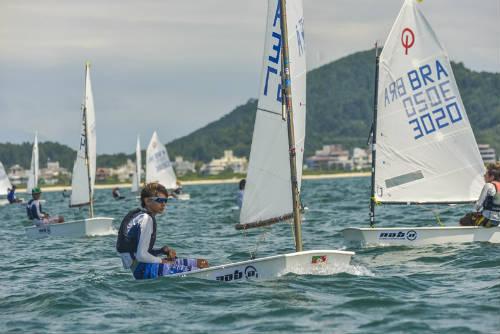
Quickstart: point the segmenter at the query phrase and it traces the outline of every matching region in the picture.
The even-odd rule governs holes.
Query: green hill
[[[316,150],[327,144],[340,143],[351,149],[354,146],[365,147],[372,120],[372,113],[374,78],[374,49],[353,54],[308,72],[307,85],[307,115],[305,156],[313,155]],[[257,100],[251,98],[246,104],[239,106],[221,118],[190,134],[167,144],[170,156],[182,155],[186,160],[208,161],[215,157],[221,157],[225,149],[232,149],[237,156],[248,156],[249,154],[257,104]],[[490,144],[500,154],[500,73],[477,72],[469,70],[461,63],[452,63],[455,76],[471,123],[478,142]],[[7,167],[17,163],[28,168],[31,155],[31,145],[27,143],[19,144],[0,144],[0,159]],[[62,166],[71,169],[76,153],[69,147],[55,143],[46,142],[40,144],[40,160],[43,166],[47,158],[60,161]],[[115,167],[125,163],[126,159],[135,159],[134,154],[123,154],[99,155],[97,166]]]
[[[350,148],[354,146],[365,147],[372,121],[374,78],[374,50],[369,50],[348,56],[308,72],[307,85],[307,112],[305,156],[313,155],[316,150],[327,144],[340,143]],[[249,155],[257,102],[254,98],[220,119],[186,136],[173,141],[167,145],[171,156],[183,155],[186,159],[208,161],[214,157],[221,157],[224,149],[232,149],[236,155]],[[500,73],[476,72],[469,70],[461,63],[451,63],[470,120],[478,142],[491,144],[500,154]]]

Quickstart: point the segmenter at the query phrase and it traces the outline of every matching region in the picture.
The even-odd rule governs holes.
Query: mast
[[[293,205],[294,233],[295,239],[296,252],[302,251],[301,220],[300,203],[297,176],[296,156],[292,101],[290,68],[289,59],[288,37],[286,7],[286,0],[279,0],[281,8],[280,13],[280,21],[282,36],[281,38],[283,43],[282,54],[282,71],[281,75],[282,81],[282,100],[286,107],[288,136],[289,152],[291,179],[291,186]]]
[[[374,96],[373,117],[372,136],[371,145],[372,155],[371,178],[371,183],[370,206],[370,211],[369,215],[370,219],[370,227],[374,227],[375,221],[375,207],[376,203],[375,194],[375,174],[376,152],[376,145],[377,123],[378,97],[378,88],[379,66],[379,62],[378,45],[379,44],[375,43],[375,75]]]
[[[85,164],[87,168],[88,179],[89,201],[89,217],[92,218],[94,217],[93,201],[92,190],[92,181],[90,167],[88,147],[88,141],[89,135],[87,121],[87,75],[91,64],[87,61],[85,69],[85,91],[84,96],[83,117],[84,121],[85,141]]]

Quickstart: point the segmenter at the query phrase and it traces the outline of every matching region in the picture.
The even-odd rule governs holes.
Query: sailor
[[[26,206],[26,210],[28,218],[32,221],[34,225],[39,226],[44,225],[42,224],[60,223],[64,222],[64,218],[62,216],[58,216],[50,217],[50,215],[42,210],[42,207],[40,202],[41,192],[40,188],[36,187],[32,189],[32,199],[28,202]]]
[[[239,183],[239,189],[237,195],[237,205],[240,210],[242,208],[244,192],[245,187],[246,183],[246,179],[242,179]]]
[[[21,199],[17,199],[15,194],[16,188],[15,184],[14,186],[13,184],[12,188],[8,188],[8,193],[7,198],[10,204],[12,204],[22,202],[22,200]]]
[[[118,187],[116,187],[112,189],[112,195],[114,199],[122,199],[125,197],[121,196],[120,191]]]
[[[136,279],[149,279],[208,267],[208,263],[206,259],[184,258],[177,258],[175,250],[167,246],[157,249],[154,246],[156,240],[157,226],[155,216],[163,212],[166,206],[168,194],[167,188],[157,183],[149,183],[141,190],[141,204],[142,208],[135,209],[129,212],[122,221],[118,234],[116,248],[121,257],[124,268],[130,269]],[[166,258],[158,257],[166,254]]]
[[[476,225],[484,226],[487,227],[498,226],[500,222],[500,168],[492,164],[488,166],[488,167],[484,177],[486,184],[484,185],[479,198],[474,207],[474,211],[480,214],[476,221]]]

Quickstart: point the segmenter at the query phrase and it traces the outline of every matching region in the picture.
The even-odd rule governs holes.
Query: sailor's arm
[[[486,199],[490,191],[490,185],[492,184],[486,183],[483,188],[480,195],[479,199],[476,202],[474,206],[474,211],[479,212],[483,209],[483,206]]]
[[[151,237],[153,230],[153,223],[151,219],[147,215],[143,215],[143,219],[140,223],[141,231],[137,249],[136,256],[137,261],[144,263],[160,263],[162,262],[161,258],[155,256],[149,253],[148,250]]]

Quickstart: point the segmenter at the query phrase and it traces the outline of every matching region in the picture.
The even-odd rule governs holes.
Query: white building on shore
[[[244,174],[247,172],[248,162],[246,157],[235,157],[232,150],[225,150],[222,158],[218,159],[214,159],[209,163],[202,166],[200,170],[203,174],[213,175],[217,175],[227,169],[231,169],[235,173],[239,173]]]

